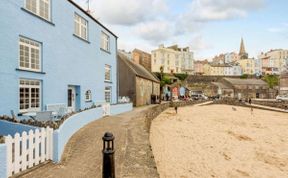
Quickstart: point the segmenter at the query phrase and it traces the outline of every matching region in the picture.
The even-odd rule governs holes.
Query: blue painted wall
[[[121,104],[115,105],[111,105],[111,115],[115,115],[130,111],[133,109],[133,103],[128,103],[126,104]]]
[[[6,155],[7,151],[7,146],[4,144],[0,144],[0,178],[5,178],[9,177],[7,175],[7,153]]]
[[[34,130],[38,127],[34,127],[22,124],[10,122],[2,120],[0,120],[0,135],[5,135],[3,136],[11,135],[13,138],[16,132],[17,134],[17,132],[21,134],[22,134],[22,132],[26,131],[28,133],[31,129]]]
[[[67,91],[68,85],[72,85],[79,86],[78,95],[80,99],[77,104],[78,108],[82,108],[89,107],[92,103],[86,103],[84,99],[86,90],[91,90],[93,102],[103,102],[105,98],[104,93],[105,86],[112,86],[112,103],[116,103],[117,93],[116,57],[117,43],[117,38],[110,33],[77,8],[66,0],[52,0],[52,21],[53,25],[28,13],[22,9],[24,6],[24,0],[0,0],[0,20],[1,24],[0,33],[0,39],[1,43],[0,48],[0,115],[6,114],[10,115],[10,110],[14,110],[15,114],[19,113],[19,78],[35,79],[42,80],[42,110],[45,110],[46,104],[63,103],[67,103]],[[20,71],[14,70],[19,67],[18,60],[19,62],[19,36],[23,36],[38,41],[42,43],[42,70],[45,74]],[[73,36],[74,32],[74,14],[75,12],[86,19],[88,22],[88,43]],[[100,44],[101,30],[110,36],[110,53],[105,52],[100,49]],[[112,66],[112,83],[104,83],[105,71],[105,64]]]

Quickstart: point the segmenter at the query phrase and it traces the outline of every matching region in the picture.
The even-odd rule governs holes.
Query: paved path
[[[273,111],[287,112],[288,114],[288,110],[283,109],[279,108],[266,106],[257,104],[252,104],[254,103],[250,104],[255,107],[262,108],[263,109],[267,109]],[[248,103],[244,103],[249,106],[251,105]]]
[[[150,147],[149,138],[149,134],[145,125],[145,119],[144,117],[145,111],[154,106],[148,106],[137,108],[130,112],[114,116],[104,118],[93,122],[80,129],[70,140],[65,148],[64,155],[63,153],[61,164],[57,164],[49,163],[32,171],[18,177],[29,178],[76,178],[80,177],[83,178],[94,177],[92,178],[102,177],[102,137],[107,130],[114,134],[115,138],[116,153],[115,154],[116,176],[120,178],[150,178],[159,177]]]

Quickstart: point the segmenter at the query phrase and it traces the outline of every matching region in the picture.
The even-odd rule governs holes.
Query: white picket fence
[[[31,129],[28,134],[24,131],[21,136],[18,132],[16,133],[13,139],[9,134],[5,139],[5,142],[7,146],[7,175],[10,176],[19,172],[27,169],[37,165],[47,160],[51,160],[53,155],[53,129],[49,128],[41,128],[40,130],[36,128],[35,133]]]

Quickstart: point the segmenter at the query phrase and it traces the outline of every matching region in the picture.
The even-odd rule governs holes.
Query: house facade
[[[20,113],[40,111],[45,111],[48,105],[61,103],[66,105],[69,111],[75,111],[89,107],[94,104],[106,102],[113,103],[117,103],[117,36],[71,0],[37,0],[33,1],[25,0],[18,0],[16,1],[0,1],[0,21],[2,22],[0,30],[0,38],[1,42],[0,53],[0,115],[4,114],[9,115],[12,109],[16,114]]]
[[[158,49],[152,51],[151,53],[152,59],[151,64],[151,68],[152,72],[160,72],[160,68],[162,65],[163,69],[163,73],[184,73],[193,74],[194,72],[194,52],[190,51],[189,47],[184,48],[180,48],[176,45],[175,45],[168,47],[164,47],[164,45],[160,45]]]
[[[122,97],[129,97],[135,106],[140,106],[149,104],[153,103],[153,97],[159,99],[160,95],[160,81],[151,72],[146,69],[141,65],[133,62],[127,58],[128,57],[119,52],[118,56],[118,60],[119,82],[119,96]]]

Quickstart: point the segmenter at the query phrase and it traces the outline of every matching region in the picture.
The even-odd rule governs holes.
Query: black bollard
[[[115,172],[114,155],[114,151],[115,153],[114,146],[114,137],[112,133],[108,132],[106,132],[102,138],[103,142],[103,151],[102,149],[103,157],[103,165],[102,174],[102,178],[115,178]]]

